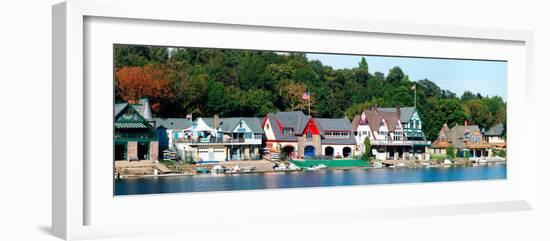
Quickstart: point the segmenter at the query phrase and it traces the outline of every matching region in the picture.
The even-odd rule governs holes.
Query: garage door
[[[209,150],[207,149],[199,149],[198,152],[198,156],[199,154],[200,161],[208,161],[210,157],[209,156]]]
[[[225,156],[224,149],[213,149],[213,161],[225,161]]]

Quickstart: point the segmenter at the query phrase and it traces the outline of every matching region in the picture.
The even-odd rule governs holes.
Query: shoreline
[[[134,175],[136,174],[114,176],[114,179],[138,179],[142,178],[165,177],[172,177],[195,176],[203,176],[207,175],[212,176],[231,176],[238,175],[255,174],[276,173],[309,172],[325,171],[346,170],[358,170],[365,169],[363,170],[378,169],[417,169],[422,168],[426,169],[433,168],[447,168],[461,166],[470,166],[474,167],[478,166],[497,165],[502,165],[507,164],[507,160],[499,160],[495,161],[488,161],[484,163],[464,163],[442,164],[431,164],[427,166],[422,164],[418,164],[403,166],[385,166],[381,167],[367,166],[334,167],[329,167],[317,170],[295,169],[297,170],[269,170],[255,171],[236,173],[215,173],[217,174],[209,173],[174,173],[158,174],[156,175],[152,174]]]

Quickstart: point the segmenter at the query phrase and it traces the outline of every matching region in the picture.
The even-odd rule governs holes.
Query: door
[[[325,156],[334,156],[334,148],[330,146],[329,146],[325,148]]]
[[[115,144],[115,160],[127,160],[127,144],[125,143],[119,143]]]
[[[312,157],[315,156],[315,147],[311,146],[306,146],[304,149],[304,156],[308,157]]]

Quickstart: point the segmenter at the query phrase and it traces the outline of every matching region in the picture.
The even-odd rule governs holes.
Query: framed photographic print
[[[53,234],[66,239],[176,232],[195,232],[209,228],[238,228],[243,221],[255,225],[291,225],[305,222],[324,223],[392,217],[412,217],[531,209],[533,173],[533,128],[524,125],[531,111],[532,36],[531,32],[335,19],[306,19],[281,15],[250,19],[238,16],[211,16],[187,11],[182,15],[183,3],[159,1],[154,8],[138,3],[128,10],[123,2],[69,1],[53,7],[54,66],[53,111]]]

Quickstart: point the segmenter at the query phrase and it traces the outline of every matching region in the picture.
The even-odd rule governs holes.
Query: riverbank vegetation
[[[367,61],[363,58],[354,69],[334,69],[316,60],[308,60],[304,53],[280,53],[269,51],[251,51],[220,49],[151,47],[145,46],[116,45],[114,49],[115,73],[115,99],[119,101],[148,97],[155,116],[162,117],[184,117],[188,114],[199,116],[211,116],[215,113],[225,116],[252,116],[263,117],[267,112],[280,111],[308,110],[308,103],[302,99],[304,92],[310,92],[311,110],[312,114],[319,117],[352,117],[364,109],[376,106],[383,107],[414,106],[414,85],[417,92],[417,106],[420,114],[423,118],[423,130],[429,140],[435,139],[441,126],[446,122],[450,126],[468,121],[483,128],[488,128],[497,123],[506,123],[506,102],[499,96],[489,97],[467,91],[460,96],[448,90],[444,90],[428,79],[412,80],[397,66],[389,70],[387,75],[383,73],[370,71]]]

